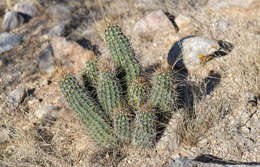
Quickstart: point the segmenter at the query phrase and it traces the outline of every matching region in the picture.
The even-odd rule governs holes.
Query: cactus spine
[[[102,112],[98,106],[92,98],[88,96],[84,90],[81,87],[74,76],[68,75],[60,82],[60,87],[61,91],[65,97],[69,105],[77,114],[84,124],[88,132],[96,143],[101,146],[105,148],[110,148],[115,146],[117,141],[109,124],[105,119],[108,116]]]

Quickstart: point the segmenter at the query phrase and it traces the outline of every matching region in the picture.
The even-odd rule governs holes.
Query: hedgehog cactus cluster
[[[70,75],[65,76],[60,82],[60,89],[66,100],[70,108],[75,111],[85,126],[88,133],[98,145],[104,148],[112,148],[122,144],[128,144],[132,143],[141,147],[150,148],[154,146],[157,134],[156,127],[159,122],[157,118],[158,113],[171,113],[176,95],[172,80],[172,70],[159,68],[152,75],[145,75],[144,71],[138,62],[135,57],[129,41],[123,33],[120,27],[116,25],[110,25],[105,31],[105,39],[109,48],[109,51],[113,61],[113,67],[102,67],[103,64],[99,65],[96,57],[92,57],[86,62],[86,66],[82,73],[85,80],[85,86],[81,86],[74,76]],[[93,93],[85,87],[91,86],[97,96],[93,97]],[[119,78],[118,73],[124,73]]]

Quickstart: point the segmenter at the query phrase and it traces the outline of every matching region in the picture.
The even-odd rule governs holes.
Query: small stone
[[[50,17],[53,20],[59,23],[63,23],[65,24],[70,23],[72,19],[71,8],[69,6],[63,5],[57,5],[49,7],[46,11],[46,15]]]
[[[56,64],[55,58],[53,54],[53,50],[50,44],[49,46],[45,48],[45,49],[40,52],[39,59],[39,69],[43,72],[51,73],[55,71],[56,69],[55,63]]]
[[[12,91],[7,97],[7,102],[10,106],[15,107],[16,107],[20,104],[22,103],[26,96],[26,93],[24,88],[20,87],[21,88],[18,88]]]
[[[162,30],[160,31],[167,29],[165,30],[171,29],[173,28],[173,24],[171,22],[162,10],[158,10],[151,13],[139,21],[138,21],[134,27],[134,32],[140,33],[149,32],[157,31]]]
[[[24,14],[28,15],[32,17],[39,15],[39,12],[37,8],[34,4],[35,3],[29,2],[21,2],[17,3],[14,7],[14,11],[23,13]]]
[[[10,50],[17,47],[20,43],[22,39],[22,36],[21,35],[17,35],[12,33],[8,33],[4,32],[5,33],[0,33],[0,54],[2,53]]]
[[[7,31],[8,31],[15,28],[24,23],[24,18],[18,13],[14,11],[10,11],[6,10],[6,11],[3,22],[2,23],[2,28]]]
[[[191,19],[191,18],[181,14],[177,16],[174,21],[175,21],[175,22],[179,29],[183,29],[191,25],[192,20]]]
[[[65,24],[61,23],[61,24],[54,26],[49,32],[49,36],[50,38],[57,37],[64,35],[65,31]]]
[[[1,127],[0,128],[0,144],[7,142],[10,138],[9,135],[9,130],[5,129],[7,128]]]
[[[35,114],[36,117],[41,120],[44,119],[52,120],[56,120],[57,114],[56,116],[55,111],[58,111],[59,109],[59,107],[55,106],[46,106],[42,107],[40,109],[36,110],[34,114]]]

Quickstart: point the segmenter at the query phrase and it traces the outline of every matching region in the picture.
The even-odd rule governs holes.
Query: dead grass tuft
[[[183,144],[187,146],[196,146],[198,142],[207,136],[207,131],[211,128],[218,124],[220,120],[225,118],[224,117],[228,114],[229,109],[228,104],[228,102],[223,99],[214,99],[214,101],[210,95],[210,97],[196,98],[196,94],[193,101],[193,105],[189,106],[184,106],[184,108],[179,111],[182,115],[182,119],[179,120],[176,132],[178,139],[179,144]]]

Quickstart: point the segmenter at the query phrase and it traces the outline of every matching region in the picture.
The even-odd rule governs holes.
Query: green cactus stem
[[[151,108],[152,107],[146,108],[147,107],[143,107],[136,111],[135,125],[134,130],[134,144],[138,146],[140,146],[144,148],[149,148],[153,147],[154,144],[156,139],[156,130],[155,123],[156,117],[153,110],[149,108]]]
[[[147,96],[148,94],[148,89],[149,87],[147,83],[144,78],[139,77],[139,78],[131,83],[128,88],[128,102],[132,107],[136,109],[140,107],[141,105],[145,104],[148,98]]]
[[[152,107],[158,107],[161,111],[165,112],[169,112],[172,111],[176,95],[176,93],[174,90],[172,80],[172,72],[167,70],[163,70],[159,69],[161,70],[156,71],[152,79],[152,88],[150,97],[149,101]]]
[[[131,128],[130,124],[131,120],[131,116],[128,109],[125,107],[121,107],[115,110],[114,111],[113,117],[114,123],[114,129],[116,136],[120,139],[122,143],[126,143],[124,144],[130,143],[131,139]]]
[[[110,25],[105,31],[105,39],[108,44],[110,53],[113,59],[116,68],[122,68],[126,73],[126,79],[128,84],[135,80],[140,73],[141,70],[139,65],[135,57],[129,41],[124,35],[122,32],[121,28],[117,25]]]
[[[98,78],[98,74],[97,61],[95,56],[91,56],[87,62],[86,61],[86,65],[83,71],[83,78],[86,80],[87,84],[88,84],[93,87],[96,87]]]
[[[119,108],[120,104],[120,89],[118,84],[115,79],[115,77],[112,71],[108,70],[100,72],[99,76],[97,89],[98,97],[99,101],[101,105],[107,114],[112,115],[114,110],[114,109]]]
[[[70,75],[67,75],[60,83],[60,89],[63,94],[65,97],[70,108],[74,110],[85,126],[89,134],[96,143],[102,147],[107,148],[111,148],[116,146],[117,142],[117,140],[113,133],[113,131],[109,124],[110,123],[106,120],[107,116],[98,106],[92,98],[88,96],[87,92],[84,91],[79,84],[76,79],[76,78]]]

